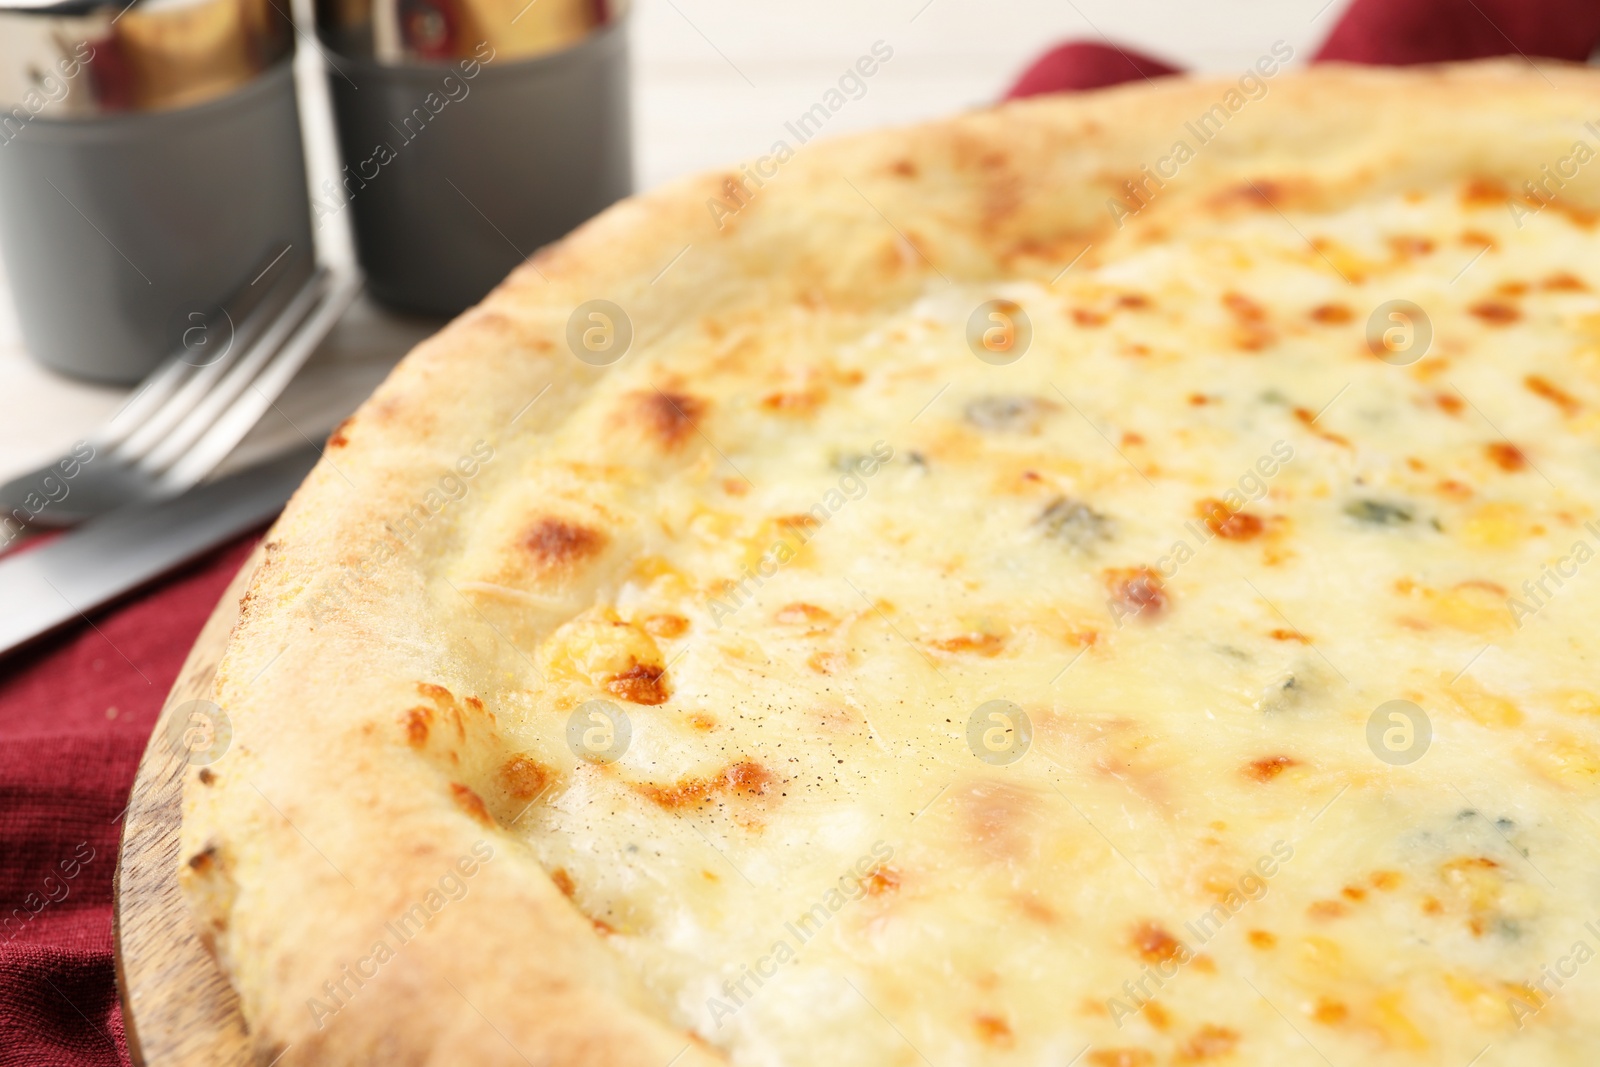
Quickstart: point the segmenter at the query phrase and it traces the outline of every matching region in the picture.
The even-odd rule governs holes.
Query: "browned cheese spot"
[[[341,421],[335,428],[327,440],[326,445],[330,448],[342,447],[348,444],[348,438],[345,432],[354,422],[353,416]]]
[[[1573,416],[1582,410],[1583,405],[1577,398],[1540,375],[1531,374],[1524,377],[1524,385],[1534,394],[1558,407],[1565,416]]]
[[[1231,511],[1226,503],[1219,499],[1212,498],[1199,501],[1196,507],[1197,516],[1203,519],[1206,525],[1214,534],[1227,540],[1250,540],[1260,535],[1264,526],[1262,519],[1255,515],[1244,511]]]
[[[1508,442],[1492,442],[1485,446],[1485,450],[1490,460],[1503,470],[1509,472],[1517,472],[1527,469],[1528,463],[1525,454],[1516,446]]]
[[[791,625],[830,625],[837,620],[831,613],[817,606],[802,602],[793,602],[779,609],[774,615],[774,620],[780,623]]]
[[[1005,638],[1000,635],[984,633],[968,633],[949,638],[937,639],[929,642],[936,648],[942,651],[956,654],[971,653],[988,659],[998,655],[1005,645]]]
[[[1316,306],[1310,310],[1309,317],[1315,322],[1325,325],[1337,325],[1351,322],[1354,317],[1353,311],[1346,305],[1335,303],[1329,303]]]
[[[460,809],[475,820],[485,825],[492,825],[492,820],[482,799],[474,790],[464,784],[452,782],[450,788],[453,800]]]
[[[1279,755],[1254,760],[1246,765],[1242,771],[1245,776],[1261,783],[1272,781],[1288,768],[1299,765],[1300,761],[1284,755]]]
[[[714,793],[719,779],[709,778],[688,778],[669,785],[642,783],[635,786],[636,791],[665,809],[673,810],[701,803]]]
[[[1200,1027],[1183,1046],[1179,1054],[1179,1062],[1198,1062],[1219,1057],[1228,1056],[1239,1042],[1241,1036],[1232,1029],[1211,1024],[1205,1024]]]
[[[731,766],[724,774],[724,781],[733,790],[754,796],[766,793],[775,778],[760,764],[753,761],[741,761]]]
[[[1265,308],[1254,300],[1238,292],[1227,292],[1221,300],[1236,322],[1232,337],[1236,346],[1245,351],[1259,351],[1271,344],[1277,338],[1274,332],[1267,324],[1267,316]]]
[[[1469,180],[1464,186],[1461,195],[1462,202],[1469,207],[1504,206],[1510,197],[1510,192],[1503,183],[1495,179],[1480,177]]]
[[[569,872],[564,867],[557,867],[549,873],[552,882],[561,893],[569,899],[573,898],[575,894],[575,884]]]
[[[636,418],[663,448],[670,451],[681,446],[697,430],[697,423],[707,410],[706,402],[688,394],[655,390],[634,393]]]
[[[1550,275],[1541,282],[1541,288],[1551,291],[1584,292],[1589,291],[1589,287],[1577,276],[1569,272],[1562,271]]]
[[[1434,242],[1425,236],[1413,235],[1392,235],[1386,241],[1397,257],[1404,259],[1413,258],[1431,253],[1435,247]]]
[[[1241,321],[1248,322],[1261,322],[1266,320],[1266,314],[1265,310],[1260,304],[1241,293],[1231,291],[1223,295],[1222,302],[1229,312]]]
[[[1263,210],[1271,210],[1276,202],[1284,198],[1286,191],[1281,183],[1263,178],[1258,178],[1229,188],[1215,195],[1209,200],[1212,207],[1223,208],[1239,206]]]
[[[1482,300],[1470,306],[1468,312],[1491,326],[1506,326],[1521,319],[1521,311],[1515,306],[1500,300]]]
[[[540,794],[552,779],[554,772],[525,754],[511,757],[499,770],[500,783],[509,795],[516,800],[529,800]]]
[[[1183,947],[1177,939],[1158,923],[1146,920],[1134,928],[1130,937],[1130,943],[1142,960],[1151,964],[1155,964],[1178,959],[1183,955]]]
[[[198,874],[207,875],[219,865],[219,851],[216,845],[208,844],[205,848],[190,857],[187,862],[188,867]]]
[[[1123,613],[1149,620],[1159,617],[1167,608],[1169,601],[1160,576],[1147,567],[1115,568],[1104,571],[1102,577],[1111,596],[1121,606]]]
[[[644,664],[634,660],[630,666],[607,681],[604,686],[609,692],[629,702],[644,705],[658,705],[670,698],[664,678],[664,667],[654,664]]]
[[[758,762],[746,760],[731,765],[718,775],[684,779],[669,785],[639,783],[632,786],[635,790],[661,807],[671,810],[697,805],[721,793],[741,794],[751,797],[767,794],[776,778]]]
[[[433,713],[432,709],[418,705],[401,714],[400,721],[404,730],[407,742],[413,749],[422,747],[427,744]]]
[[[459,739],[465,739],[465,723],[455,698],[447,688],[433,683],[419,682],[416,687],[419,695],[431,701],[447,725],[453,724]],[[432,726],[432,715],[426,715],[425,725]],[[408,721],[407,725],[409,733],[410,725]],[[426,733],[422,739],[426,741]]]
[[[895,867],[880,865],[873,868],[861,882],[868,896],[879,896],[892,891],[898,889],[902,882],[902,874]]]
[[[654,637],[669,638],[675,638],[682,635],[689,627],[689,620],[681,615],[670,613],[649,615],[643,621],[643,629]]]
[[[765,410],[779,414],[795,416],[807,416],[812,414],[826,401],[826,392],[821,389],[774,391],[761,399],[761,407]]]
[[[989,1014],[978,1014],[974,1020],[974,1028],[981,1042],[989,1046],[999,1048],[1012,1048],[1015,1042],[1013,1031],[1009,1024],[1000,1016]]]
[[[568,569],[601,553],[608,542],[606,535],[599,531],[555,517],[547,516],[535,521],[522,536],[522,544],[542,567],[549,570]]]
[[[1341,435],[1324,430],[1316,426],[1317,414],[1304,407],[1294,407],[1292,411],[1292,415],[1320,438],[1345,447],[1353,448],[1349,440]]]

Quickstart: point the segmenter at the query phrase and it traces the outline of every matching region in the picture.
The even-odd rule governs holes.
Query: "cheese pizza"
[[[757,186],[743,169],[699,177],[620,204],[519,269],[482,304],[419,347],[344,427],[271,533],[215,685],[233,740],[223,756],[187,772],[181,878],[197,924],[237,990],[263,1064],[788,1065],[1588,1065],[1600,1039],[1600,706],[1600,242],[1600,73],[1517,61],[1401,71],[1333,67],[1279,74],[1248,96],[1231,80],[1184,79],[1007,105],[920,128],[806,146]]]

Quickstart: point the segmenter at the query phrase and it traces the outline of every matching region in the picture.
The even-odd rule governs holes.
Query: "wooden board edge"
[[[203,627],[167,697],[140,762],[125,815],[113,886],[113,931],[116,974],[128,1052],[135,1067],[242,1067],[253,1062],[249,1036],[234,990],[193,925],[177,883],[182,786],[189,753],[169,740],[177,710],[192,701],[210,698],[216,670],[238,616],[240,602],[265,554],[262,542],[236,574]]]

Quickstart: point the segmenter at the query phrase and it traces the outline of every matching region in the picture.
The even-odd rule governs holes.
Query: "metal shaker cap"
[[[250,82],[293,53],[293,29],[285,0],[0,0],[0,113],[0,141],[13,136],[33,117],[67,119],[181,108],[219,98]]]
[[[328,47],[344,55],[373,60],[384,65],[427,64],[486,57],[519,59],[558,51],[625,17],[629,0],[315,0],[319,36]]]

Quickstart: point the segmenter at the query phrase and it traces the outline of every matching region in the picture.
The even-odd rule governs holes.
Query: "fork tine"
[[[319,292],[320,300],[256,377],[182,459],[178,460],[162,479],[163,484],[180,490],[193,484],[216,467],[262,416],[344,313],[361,289],[362,281],[359,273],[334,279]]]
[[[102,427],[93,434],[93,441],[108,448],[118,445],[148,419],[150,415],[173,395],[194,367],[176,355],[167,359],[123,404]]]
[[[148,415],[139,426],[127,434],[115,451],[116,458],[122,463],[135,464],[169,435],[173,427],[204,398],[218,380],[240,357],[239,346],[235,345],[228,353],[209,364],[196,368],[176,389],[166,401]]]
[[[159,434],[152,434],[144,427],[160,413],[165,424],[170,424],[171,416],[164,407],[182,394],[186,399],[194,394],[190,382],[205,365],[190,362],[185,351],[173,354],[145,379],[138,389],[92,436],[94,441],[110,449],[117,449],[124,460],[136,458],[144,453]],[[275,267],[294,246],[290,245],[279,251],[265,253],[249,282],[241,284],[227,299],[226,303],[206,323],[207,331],[217,326],[224,316],[232,327],[232,311],[242,314],[229,353],[248,345],[250,338],[262,329],[274,306],[283,302],[280,291],[286,278],[300,271],[308,272],[311,264],[293,259],[260,290],[254,287]],[[227,361],[227,353],[219,361]]]
[[[319,268],[266,328],[204,395],[197,398],[194,404],[138,462],[140,467],[152,474],[158,473],[176,461],[206,432],[221,412],[231,404],[252,380],[314,305],[321,294],[327,277],[327,269]]]
[[[159,449],[181,423],[202,404],[235,365],[248,357],[262,335],[273,328],[277,318],[299,287],[275,293],[257,303],[235,329],[233,343],[223,355],[211,363],[198,367],[175,389],[167,400],[147,416],[142,424],[127,434],[117,450],[116,457],[124,463],[147,465],[149,453]]]

